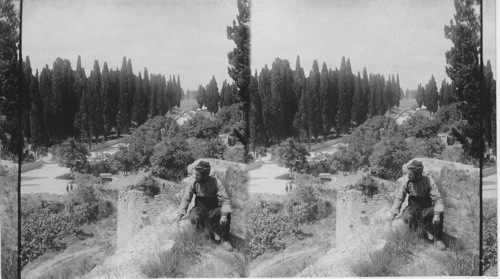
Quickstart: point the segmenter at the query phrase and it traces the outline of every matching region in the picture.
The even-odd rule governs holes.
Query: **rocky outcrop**
[[[479,177],[479,169],[471,165],[467,165],[455,162],[447,161],[431,158],[416,158],[411,160],[407,163],[403,165],[402,170],[405,175],[408,173],[407,167],[410,162],[414,160],[421,161],[424,167],[423,174],[426,175],[430,175],[433,177],[439,177],[443,169],[455,170],[459,170],[470,176],[475,177]]]

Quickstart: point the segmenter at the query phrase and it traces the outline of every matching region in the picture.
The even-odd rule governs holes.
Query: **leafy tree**
[[[402,174],[401,166],[407,162],[412,158],[412,155],[404,137],[400,134],[384,137],[373,147],[373,153],[369,158],[372,174],[384,179],[397,180]]]
[[[211,120],[201,114],[197,114],[191,118],[188,122],[188,124],[185,129],[187,129],[187,133],[189,137],[193,137],[201,139],[207,139],[219,137],[218,136],[220,129],[220,124],[215,121]]]
[[[168,137],[164,139],[155,147],[154,152],[151,158],[152,172],[155,175],[168,180],[179,181],[187,175],[187,166],[193,162],[194,160],[193,152],[186,141],[183,137],[173,135],[172,137]]]
[[[250,101],[248,89],[250,82],[251,73],[250,64],[250,2],[247,0],[238,0],[237,3],[239,13],[237,16],[237,25],[235,20],[232,25],[227,27],[227,31],[228,39],[235,41],[236,46],[228,55],[229,65],[228,72],[230,76],[235,82],[240,94],[240,99],[243,103],[243,119],[245,124],[244,129],[245,133],[244,135],[248,140],[250,137],[250,123],[249,119],[250,109]],[[245,149],[245,155],[249,153],[248,141],[243,142]]]
[[[473,0],[454,0],[456,12],[454,19],[450,21],[450,25],[444,27],[445,38],[451,40],[453,47],[445,53],[447,65],[446,70],[448,75],[454,83],[458,100],[464,104],[461,107],[464,116],[468,123],[464,136],[461,142],[468,153],[478,160],[484,152],[484,143],[483,134],[481,130],[482,115],[481,110],[481,99],[480,88],[482,79],[481,74],[481,70],[479,57],[480,53],[480,23],[475,12]],[[472,140],[471,144],[466,143],[467,137]]]
[[[310,155],[307,149],[306,145],[296,142],[293,138],[289,138],[279,144],[276,150],[276,154],[278,157],[278,165],[290,169],[291,172],[294,171],[303,173],[307,171],[307,160],[306,156]]]
[[[120,146],[118,151],[112,155],[111,160],[113,167],[117,170],[121,171],[126,175],[130,172],[134,171],[138,171],[140,167],[139,162],[140,162],[133,152],[127,148],[123,146]]]
[[[65,167],[69,168],[73,174],[74,171],[80,171],[84,169],[88,163],[87,156],[90,156],[90,153],[85,145],[77,141],[73,138],[70,138],[65,141],[57,148],[56,153],[60,158],[59,165]]]

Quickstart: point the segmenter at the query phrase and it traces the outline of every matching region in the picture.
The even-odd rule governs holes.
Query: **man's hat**
[[[410,164],[408,164],[407,168],[409,169],[407,170],[412,170],[422,172],[423,170],[423,166],[422,162],[417,160],[413,160]]]
[[[195,166],[195,170],[198,170],[204,172],[210,172],[211,166],[210,168],[210,163],[205,161],[201,161]]]

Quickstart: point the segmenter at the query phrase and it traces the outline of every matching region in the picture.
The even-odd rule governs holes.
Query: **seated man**
[[[446,247],[442,241],[443,227],[443,218],[444,204],[436,184],[432,178],[427,176],[422,175],[423,169],[423,165],[420,161],[414,160],[408,165],[409,175],[403,179],[396,192],[395,196],[395,200],[390,212],[392,219],[398,214],[407,194],[409,195],[408,202],[408,206],[402,211],[402,217],[405,223],[409,225],[410,229],[415,229],[419,226],[424,229],[427,234],[429,239],[434,241],[439,249],[443,250]]]
[[[231,203],[223,185],[220,180],[210,175],[210,163],[201,160],[195,167],[195,182],[187,187],[178,210],[178,221],[185,215],[194,193],[195,197],[195,205],[188,214],[192,224],[195,224],[197,229],[202,231],[207,227],[212,232],[217,232],[221,239],[222,246],[227,250],[231,250],[232,248],[229,242],[229,236],[231,216]]]

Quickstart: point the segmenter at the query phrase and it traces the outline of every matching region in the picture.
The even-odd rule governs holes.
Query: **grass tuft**
[[[59,279],[78,278],[86,274],[92,270],[97,264],[95,260],[94,261],[91,256],[89,257],[79,258],[71,260],[65,264],[60,265],[57,267],[44,272],[38,279]]]

